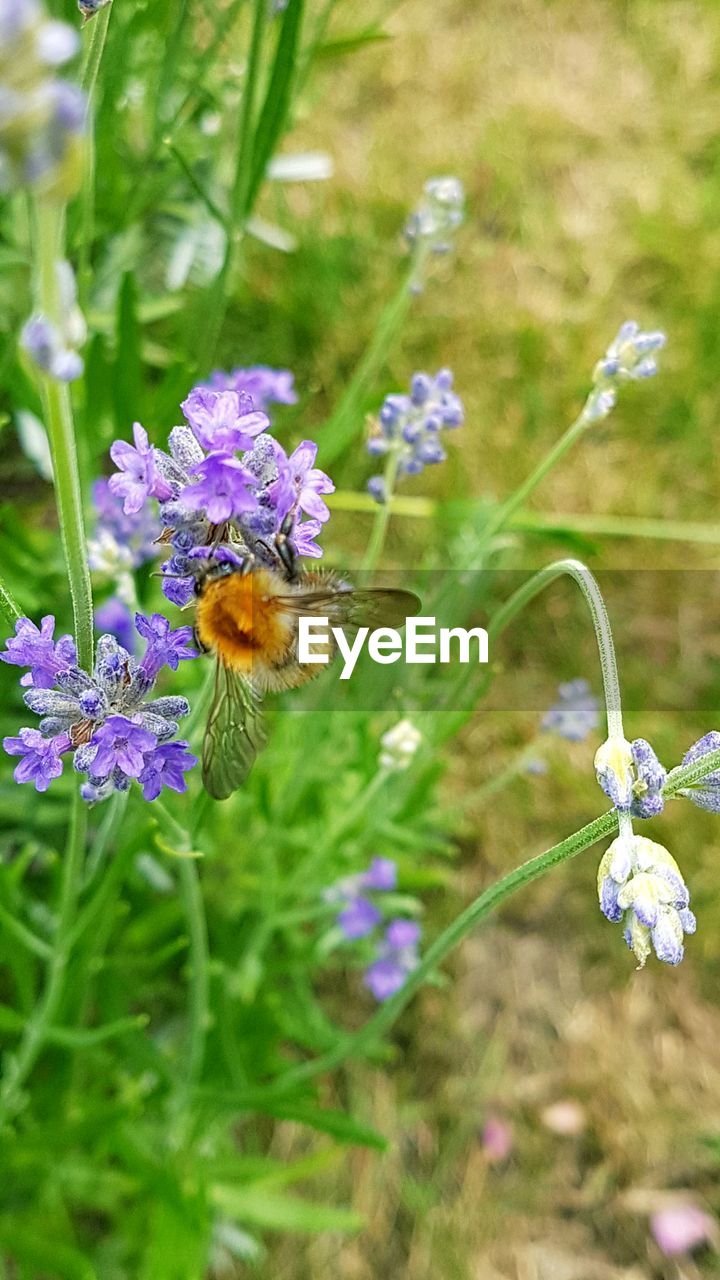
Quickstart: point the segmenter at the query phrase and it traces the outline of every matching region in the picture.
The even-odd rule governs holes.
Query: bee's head
[[[229,548],[221,547],[216,549],[212,555],[199,555],[191,553],[191,558],[195,560],[195,595],[200,598],[209,583],[237,574],[243,575],[249,573],[253,569],[254,557],[250,554],[240,556]]]

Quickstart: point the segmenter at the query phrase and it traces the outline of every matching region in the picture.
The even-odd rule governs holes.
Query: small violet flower
[[[265,413],[253,411],[253,403],[248,395],[239,395],[235,390],[214,391],[201,387],[195,387],[181,406],[184,414],[196,438],[203,449],[232,453],[236,451],[252,449],[254,437],[268,428],[269,420]]]
[[[193,637],[193,628],[188,626],[171,629],[169,620],[162,615],[156,613],[148,617],[136,612],[135,623],[138,634],[147,641],[147,649],[139,666],[152,681],[164,665],[173,670],[177,670],[180,661],[191,659],[198,656],[196,650],[187,648]]]
[[[367,936],[382,919],[382,913],[369,899],[360,896],[350,899],[348,905],[337,915],[337,923],[346,940],[351,941]]]
[[[266,366],[259,365],[243,369],[235,368],[230,372],[214,371],[205,385],[209,390],[220,391],[230,390],[249,396],[256,409],[266,413],[271,403],[289,405],[297,403],[293,374],[289,370],[275,369]]]
[[[3,746],[8,755],[23,757],[13,772],[15,781],[21,783],[32,781],[38,792],[44,792],[54,778],[59,777],[63,772],[62,752],[70,749],[70,739],[65,735],[59,735],[54,738],[46,738],[38,729],[22,728],[18,737],[4,737]]]
[[[421,932],[420,925],[413,921],[402,919],[394,919],[388,926],[376,958],[365,971],[364,983],[378,1001],[384,1001],[396,993],[404,984],[408,975],[419,963],[418,948]]]
[[[20,685],[46,689],[52,687],[59,672],[74,664],[76,660],[75,642],[69,634],[54,641],[55,618],[50,614],[42,618],[40,629],[28,618],[19,618],[15,625],[15,636],[6,640],[6,653],[0,653],[0,660],[6,663],[30,668],[29,672],[21,677]]]
[[[150,445],[147,433],[139,423],[133,425],[134,447],[123,441],[115,441],[110,448],[110,456],[121,471],[110,477],[109,488],[111,493],[123,498],[125,515],[137,514],[148,497],[152,496],[164,501],[172,496],[172,490],[157,469],[154,446]]]
[[[546,732],[552,732],[569,741],[579,742],[584,740],[599,725],[599,699],[592,694],[588,680],[579,678],[560,684],[558,691],[558,700],[546,713],[541,723],[541,729]]]

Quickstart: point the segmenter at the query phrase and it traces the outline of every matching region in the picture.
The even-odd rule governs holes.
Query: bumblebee
[[[243,784],[266,740],[262,712],[263,694],[300,686],[319,674],[318,664],[301,664],[298,659],[298,621],[301,616],[325,616],[332,625],[347,628],[388,626],[399,627],[418,610],[421,601],[411,592],[391,589],[356,590],[334,571],[298,571],[289,540],[280,533],[271,547],[264,544],[262,558],[253,552],[237,562],[208,562],[197,574],[195,635],[198,647],[216,658],[214,691],[203,743],[202,775],[205,788],[215,799],[226,799]],[[335,657],[335,641],[328,639],[328,658]]]

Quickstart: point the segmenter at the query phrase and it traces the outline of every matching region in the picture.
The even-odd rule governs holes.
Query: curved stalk
[[[537,573],[519,588],[497,612],[488,624],[488,642],[492,643],[533,598],[559,577],[569,575],[579,586],[591,614],[601,666],[608,724],[608,736],[624,736],[623,729],[621,699],[614,645],[608,614],[597,582],[590,570],[578,560],[565,559],[553,563]]]

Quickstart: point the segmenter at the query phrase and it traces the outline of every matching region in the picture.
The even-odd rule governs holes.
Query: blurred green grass
[[[453,261],[441,264],[383,371],[387,389],[403,386],[414,368],[451,364],[469,412],[448,465],[412,487],[437,496],[506,495],[576,413],[601,350],[627,316],[669,333],[660,378],[627,394],[610,422],[581,445],[533,497],[534,510],[716,522],[720,460],[716,444],[720,268],[718,147],[720,11],[714,3],[415,2],[391,18],[392,45],[375,47],[315,81],[315,107],[331,94],[333,111],[312,111],[290,143],[330,149],[338,169],[333,185],[289,193],[290,206],[307,221],[288,284],[286,325],[259,304],[235,309],[223,343],[226,363],[249,342],[259,353],[266,334],[315,394],[303,420],[316,425],[337,394],[397,273],[396,231],[426,176],[457,171],[467,184],[469,217]],[[619,940],[595,908],[592,852],[515,901],[500,923],[463,947],[450,987],[428,993],[402,1023],[393,1072],[350,1071],[349,1094],[372,1099],[371,1120],[391,1137],[392,1153],[381,1162],[359,1152],[340,1183],[370,1222],[358,1242],[272,1243],[263,1276],[295,1280],[333,1273],[361,1280],[392,1274],[407,1280],[499,1280],[675,1276],[648,1241],[647,1208],[637,1210],[637,1189],[689,1188],[717,1209],[716,1173],[702,1136],[720,1128],[717,983],[720,966],[716,871],[720,844],[714,819],[676,804],[654,828],[688,870],[701,924],[680,972],[633,972]],[[498,873],[586,820],[598,806],[589,745],[557,754],[549,778],[522,778],[464,822],[456,900],[465,900]],[[656,638],[624,609],[619,640],[633,697],[628,731],[650,737],[668,764],[711,724],[718,697],[714,672],[695,711],[641,712],[658,706],[657,678],[678,700],[708,662],[707,636],[694,646],[694,614],[682,617],[670,578],[653,603],[679,635],[670,667],[653,666]],[[525,670],[536,698],[548,673],[594,675],[592,647],[577,614],[555,599],[532,611],[531,628],[509,642],[507,657]],[[460,799],[503,764],[535,732],[536,715],[480,712],[454,752],[447,789]],[[596,569],[716,569],[713,548],[589,536],[582,555]],[[517,1145],[507,1168],[489,1168],[479,1147],[479,1129],[489,1109],[511,1119]],[[579,1138],[559,1138],[541,1124],[543,1106],[570,1096],[585,1107],[586,1127]],[[408,563],[417,547],[415,522],[396,520],[388,547],[396,564]],[[566,549],[561,540],[528,539],[514,562],[529,568]],[[257,300],[274,267],[263,250],[253,261],[250,292]],[[343,514],[342,539],[362,545],[363,520]],[[344,483],[360,483],[368,469],[357,459],[345,463]],[[549,643],[555,652],[534,674],[530,652]],[[455,909],[439,897],[430,908],[431,927]],[[717,1262],[706,1253],[697,1273],[717,1274]],[[635,652],[621,630],[635,621]],[[710,642],[714,589],[708,573]]]

